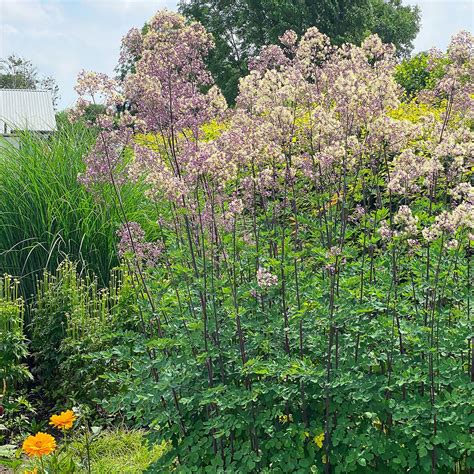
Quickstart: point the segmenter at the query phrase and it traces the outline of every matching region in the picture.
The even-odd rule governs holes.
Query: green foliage
[[[24,329],[24,301],[19,295],[19,282],[4,274],[0,279],[0,411],[0,443],[6,440],[13,441],[29,423],[29,415],[34,414],[34,410],[21,389],[25,383],[31,380],[32,376],[26,363],[28,352],[27,342]],[[0,447],[0,458],[8,456],[3,452]]]
[[[333,43],[339,45],[346,42],[352,42],[358,44],[370,33],[377,33],[386,43],[394,43],[401,56],[407,55],[413,47],[412,43],[419,29],[419,11],[417,7],[402,5],[401,0],[346,0],[342,2],[333,0],[315,1],[300,1],[252,0],[238,1],[216,0],[181,0],[180,11],[187,16],[202,23],[214,37],[216,48],[209,54],[208,67],[228,101],[232,104],[237,94],[239,79],[247,73],[247,62],[264,45],[278,43],[278,37],[290,28],[301,36],[310,26],[315,26],[330,37]]]
[[[419,123],[424,117],[434,116],[439,120],[442,113],[444,113],[446,109],[445,104],[442,104],[438,107],[431,106],[415,99],[408,102],[403,102],[397,108],[390,111],[389,116],[395,119],[402,120],[407,120],[414,123]]]
[[[446,61],[438,59],[437,63],[428,69],[428,54],[423,52],[409,58],[404,59],[401,64],[397,66],[395,74],[396,81],[403,87],[408,98],[414,98],[421,90],[428,89],[432,89],[437,81],[444,75],[444,69]]]
[[[17,469],[21,467],[22,461],[18,458],[17,453],[17,449],[16,445],[9,444],[0,445],[0,467],[13,470],[15,473]]]
[[[84,446],[86,442],[90,443],[89,452],[91,466],[90,473],[95,474],[114,474],[118,473],[129,474],[137,474],[142,473],[166,451],[166,444],[161,445],[149,446],[146,440],[144,431],[120,428],[109,431],[102,431],[96,435],[93,435],[91,440],[86,441],[83,434],[75,434],[67,444],[61,446],[62,453],[56,460],[56,469],[52,471],[56,474],[88,473],[87,466],[84,460]],[[21,463],[19,473],[36,468],[41,471],[41,462],[33,460]],[[0,446],[0,457],[3,455]]]
[[[37,70],[30,61],[21,58],[11,54],[8,58],[0,60],[0,88],[5,89],[35,89],[38,83],[37,76]]]
[[[114,392],[113,384],[109,384],[103,377],[105,371],[111,376],[117,371],[126,369],[121,363],[116,364],[113,359],[99,363],[94,354],[107,348],[113,348],[123,331],[137,328],[133,313],[136,309],[135,294],[132,290],[130,276],[124,271],[113,271],[108,289],[99,290],[96,279],[88,277],[82,278],[77,274],[77,266],[66,259],[59,267],[55,275],[45,272],[42,279],[38,282],[37,299],[32,308],[31,349],[34,365],[33,373],[37,384],[41,387],[43,399],[60,406],[66,402],[90,404]]]
[[[436,313],[436,377],[439,382],[435,404],[430,404],[430,372],[427,358],[434,350],[428,315],[423,307],[428,283],[425,274],[426,249],[418,249],[414,258],[403,251],[397,256],[398,278],[396,297],[392,291],[392,250],[367,228],[368,224],[389,215],[386,207],[368,214],[363,222],[349,227],[344,257],[347,262],[340,268],[337,279],[337,305],[331,314],[330,295],[334,282],[325,269],[328,259],[325,249],[316,243],[317,229],[304,229],[312,214],[299,213],[303,249],[293,248],[288,237],[285,258],[266,260],[265,264],[285,273],[287,287],[284,295],[279,286],[264,291],[248,278],[248,269],[256,259],[255,247],[247,245],[242,238],[223,237],[231,267],[216,275],[201,254],[197,261],[202,275],[196,278],[185,262],[189,256],[170,233],[165,235],[173,274],[165,267],[151,271],[148,281],[163,325],[164,337],[136,338],[132,347],[122,344],[102,353],[105,360],[118,356],[130,369],[107,377],[122,387],[118,395],[104,402],[106,408],[141,426],[153,427],[156,431],[149,439],[170,441],[172,447],[149,472],[167,471],[175,467],[181,472],[324,472],[324,451],[314,440],[324,432],[325,395],[330,392],[334,427],[331,438],[331,463],[337,472],[432,472],[432,451],[436,448],[436,462],[441,472],[471,465],[472,444],[468,433],[474,420],[471,408],[473,393],[468,374],[469,334],[466,254],[459,250],[446,256],[438,245],[429,250],[439,269],[429,269],[429,280],[434,281],[436,271],[444,289]],[[263,214],[257,223],[261,246],[283,231],[266,229],[267,221]],[[328,336],[334,340],[330,381],[327,377]],[[204,288],[210,288],[204,317],[198,302]],[[235,325],[239,317],[245,340],[244,354]],[[284,328],[283,295],[288,308],[288,329]],[[353,195],[363,192],[368,200],[372,191],[356,188]],[[422,215],[426,201],[420,200],[417,212]],[[213,343],[205,344],[205,332],[212,335]],[[433,435],[433,412],[436,416],[437,429]],[[373,247],[368,257],[366,252],[369,241]],[[290,353],[284,348],[288,334]],[[156,351],[156,356],[150,358],[149,350]],[[148,311],[149,322],[156,317]]]
[[[53,104],[56,105],[59,99],[59,88],[52,76],[38,78],[38,71],[31,61],[17,56],[13,54],[6,58],[0,59],[0,89],[43,89],[48,90],[52,93]]]
[[[24,389],[17,389],[14,393],[6,396],[1,400],[1,404],[4,410],[4,414],[0,423],[0,441],[12,444],[17,443],[21,443],[24,438],[30,432],[38,427],[34,417],[37,415],[37,406],[26,396],[31,394]]]
[[[31,376],[24,362],[27,352],[27,348],[23,322],[24,304],[18,293],[19,281],[11,279],[8,275],[0,278],[0,377],[2,388],[2,396],[10,395],[18,384]]]
[[[443,149],[433,182],[415,172],[441,153],[437,144],[454,140],[460,130],[466,141],[472,139],[456,112],[445,112],[443,98],[428,104],[413,101],[383,112],[383,135],[369,130],[377,121],[372,116],[358,128],[351,123],[363,107],[356,100],[351,118],[334,128],[345,130],[345,139],[376,141],[366,148],[347,146],[340,160],[309,162],[310,173],[296,165],[304,154],[310,155],[323,140],[320,106],[288,99],[285,77],[272,70],[269,89],[260,81],[251,92],[271,104],[259,112],[255,122],[246,122],[245,133],[225,144],[251,156],[228,181],[201,167],[191,190],[182,200],[156,197],[156,219],[160,222],[161,265],[140,270],[139,305],[146,329],[131,342],[125,340],[100,354],[104,360],[119,359],[130,369],[104,376],[121,388],[116,395],[103,401],[105,409],[140,427],[151,428],[150,440],[170,442],[170,449],[149,472],[327,472],[377,472],[381,473],[469,471],[472,467],[473,387],[470,383],[472,344],[472,239],[469,228],[450,223],[448,212],[460,205],[453,192],[453,174],[466,190],[468,150]],[[268,118],[286,146],[267,155],[265,128],[261,147],[254,146],[252,129]],[[403,167],[396,161],[404,150],[415,154],[417,164]],[[394,192],[392,178],[397,172],[413,186]],[[215,123],[206,128],[201,146],[220,134]],[[441,222],[449,222],[432,240],[426,232]],[[411,217],[409,232],[402,224],[401,209]],[[250,107],[236,109],[238,120],[254,111]],[[467,211],[456,218],[470,221],[472,207],[466,202]],[[283,99],[272,100],[280,91],[277,79],[285,86]],[[346,100],[357,97],[356,86],[348,89]],[[457,155],[459,168],[446,172]],[[286,136],[278,120],[291,125]],[[380,87],[396,86],[389,77]],[[189,158],[169,153],[178,162]],[[318,132],[308,125],[314,116]],[[279,106],[289,113],[279,115]],[[343,106],[336,114],[345,116]]]
[[[190,188],[177,198],[159,187],[146,195],[152,202],[140,216],[152,228],[158,265],[145,266],[143,234],[124,252],[125,266],[114,275],[105,291],[91,273],[65,259],[54,275],[47,271],[39,282],[32,310],[31,346],[38,392],[50,403],[79,402],[100,410],[101,414],[139,429],[145,428],[154,453],[129,435],[107,436],[92,449],[96,472],[118,471],[239,473],[270,472],[398,473],[469,472],[473,469],[472,352],[472,201],[459,201],[469,194],[468,148],[461,141],[469,139],[468,121],[462,123],[451,92],[445,111],[444,97],[428,105],[415,100],[399,106],[390,74],[377,84],[371,114],[357,119],[369,97],[367,83],[352,83],[343,96],[322,93],[322,103],[290,97],[285,77],[276,71],[269,88],[255,85],[256,98],[263,87],[262,109],[238,109],[228,123],[208,122],[198,146],[217,145],[209,154],[190,156],[185,145],[196,144],[184,131],[162,131],[158,148],[151,132],[134,138],[146,147],[153,140],[166,172],[165,156],[177,175],[152,169],[158,185],[172,185],[182,179]],[[102,188],[100,211],[113,218],[113,198]],[[225,178],[214,169],[228,165],[216,158],[231,156],[235,167]],[[393,86],[394,98],[386,103],[378,91]],[[402,191],[393,185],[393,175],[405,173]],[[221,151],[216,143],[226,130],[231,139]],[[417,162],[399,163],[402,152],[411,152]],[[70,465],[74,455],[83,464],[84,455],[77,452],[63,459]],[[401,2],[370,3],[383,10]],[[408,82],[414,93],[426,77]],[[338,81],[344,82],[347,70],[342,63]],[[128,226],[123,241],[134,240]],[[120,184],[117,193],[132,193]],[[185,169],[191,161],[198,169]],[[126,210],[123,220],[133,220]],[[207,170],[203,159],[214,165]],[[316,146],[326,152],[317,156]],[[429,171],[418,175],[418,167]]]
[[[144,431],[119,429],[117,430],[105,432],[95,439],[91,445],[91,472],[95,474],[114,474],[118,472],[125,474],[129,474],[142,473],[164,453],[166,449],[166,445],[155,445],[151,447],[148,444],[145,437],[146,433]]]
[[[419,8],[408,5],[404,5],[401,0],[375,0],[371,2],[372,16],[369,12],[369,18],[363,18],[367,25],[365,30],[378,34],[384,43],[391,43],[395,45],[400,57],[408,56],[413,48],[413,42],[420,28],[420,12]]]

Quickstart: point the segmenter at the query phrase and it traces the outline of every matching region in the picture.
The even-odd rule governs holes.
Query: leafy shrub
[[[433,65],[430,68],[429,63],[430,58],[427,52],[422,52],[410,58],[405,59],[397,67],[394,75],[395,79],[403,88],[408,98],[413,98],[421,91],[425,89],[431,89],[435,86],[437,81],[445,74],[446,61],[439,60],[435,60]]]
[[[108,105],[114,103],[118,89],[135,105],[135,111],[100,117],[99,139],[84,160],[87,166],[83,181],[89,190],[109,184],[118,197],[125,182],[143,183],[156,211],[155,241],[148,241],[138,223],[124,218],[119,249],[140,284],[137,309],[144,324],[132,345],[122,342],[102,353],[120,359],[129,370],[103,375],[121,388],[116,395],[104,401],[105,407],[139,426],[152,427],[154,439],[169,441],[170,449],[151,470],[191,472],[429,472],[471,468],[472,386],[470,382],[471,242],[474,238],[472,167],[473,136],[469,112],[472,101],[472,34],[456,35],[443,58],[446,64],[443,78],[422,94],[427,105],[406,118],[394,72],[394,50],[372,35],[359,46],[332,47],[328,38],[312,28],[299,40],[293,31],[281,37],[282,46],[269,46],[250,65],[251,73],[241,81],[236,108],[229,111],[203,65],[212,42],[201,26],[164,11],[152,18],[147,31],[132,30],[123,41],[122,61],[146,50],[122,84],[95,73],[82,74],[76,87],[82,96],[76,114],[93,94],[105,94]],[[208,125],[225,121],[225,127]],[[134,127],[141,133],[135,142]]]
[[[19,295],[19,282],[5,274],[0,280],[0,409],[0,443],[6,440],[12,442],[16,436],[21,436],[24,428],[28,425],[30,416],[34,413],[34,409],[24,393],[25,382],[31,380],[32,376],[26,363],[27,357],[29,353],[24,328],[24,301]],[[5,447],[5,454],[0,454],[0,458],[7,457],[8,451]]]

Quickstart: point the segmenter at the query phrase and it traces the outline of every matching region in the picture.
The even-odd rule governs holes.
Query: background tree
[[[180,11],[187,16],[201,22],[209,32],[213,34],[216,44],[208,59],[208,66],[227,99],[233,102],[236,96],[239,78],[247,73],[247,60],[264,45],[278,43],[278,39],[286,30],[291,29],[300,35],[310,27],[315,26],[330,37],[333,43],[337,45],[347,42],[358,44],[370,33],[377,33],[384,42],[393,43],[397,48],[398,56],[406,56],[412,50],[414,38],[419,30],[420,15],[418,7],[403,6],[401,0],[214,0],[180,0]]]
[[[421,52],[410,58],[405,58],[397,67],[395,71],[395,80],[404,88],[406,96],[410,99],[415,97],[421,91],[425,89],[432,89],[439,80],[445,73],[447,60],[443,58],[430,58],[428,52]]]
[[[31,61],[13,54],[4,59],[0,59],[0,89],[42,89],[51,91],[53,102],[55,108],[60,97],[59,92],[59,88],[55,80],[52,76],[39,77],[37,69]]]

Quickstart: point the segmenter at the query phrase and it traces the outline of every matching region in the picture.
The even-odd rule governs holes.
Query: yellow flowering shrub
[[[217,139],[228,127],[228,123],[222,122],[215,120],[213,120],[201,126],[201,130],[204,134],[203,141],[211,141]]]
[[[422,102],[415,100],[408,102],[403,102],[396,108],[389,111],[387,115],[394,119],[401,120],[408,120],[414,123],[419,122],[424,117],[433,114],[436,120],[440,120],[440,116],[445,110],[446,106],[445,101],[441,103],[440,107],[434,107]]]

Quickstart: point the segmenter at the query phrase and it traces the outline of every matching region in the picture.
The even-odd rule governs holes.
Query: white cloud
[[[94,70],[112,74],[118,59],[121,39],[132,26],[140,27],[160,8],[176,9],[177,0],[0,0],[0,57],[5,57],[13,53],[31,60],[42,74],[51,75],[57,80],[62,98],[60,108],[72,106],[77,98],[73,88],[80,69]]]
[[[452,36],[461,30],[474,31],[474,3],[470,0],[404,0],[403,4],[419,5],[421,12],[421,29],[414,43],[416,52],[427,50],[434,46],[442,50],[446,48]]]
[[[19,23],[26,26],[29,25],[52,24],[53,22],[61,20],[62,16],[61,2],[57,1],[42,2],[41,0],[0,0],[0,10],[2,19],[14,24]]]
[[[19,30],[13,26],[5,23],[5,24],[0,25],[0,29],[2,37],[3,36],[13,35],[17,35],[19,34]]]

